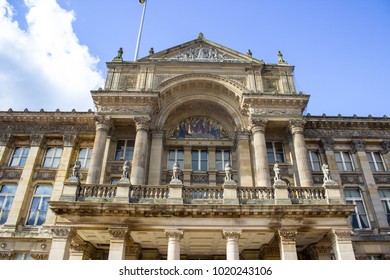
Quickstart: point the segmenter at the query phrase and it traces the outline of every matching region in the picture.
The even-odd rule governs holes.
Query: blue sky
[[[297,89],[312,95],[306,112],[316,116],[325,113],[329,116],[336,114],[380,117],[385,114],[390,117],[389,103],[390,85],[390,0],[295,0],[195,0],[148,0],[145,22],[140,50],[140,57],[147,55],[151,46],[158,51],[195,39],[200,31],[207,39],[244,53],[251,49],[253,56],[268,63],[276,63],[279,49],[288,63],[295,66],[295,78]],[[58,108],[64,111],[74,108],[78,110],[94,109],[89,91],[103,85],[106,73],[105,62],[116,56],[119,47],[124,47],[124,60],[133,60],[142,7],[136,0],[0,0],[0,110],[44,109],[48,111]]]

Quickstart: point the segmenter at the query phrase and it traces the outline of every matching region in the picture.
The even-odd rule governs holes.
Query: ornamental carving
[[[259,131],[264,133],[266,128],[266,126],[268,122],[268,120],[263,118],[250,117],[251,129],[252,134],[253,134]]]
[[[34,252],[36,253],[31,253],[30,256],[35,260],[48,260],[49,255],[48,253]]]
[[[241,235],[241,231],[225,231],[224,229],[223,234],[223,238],[229,240],[238,241]]]
[[[251,115],[259,115],[259,116],[263,115],[268,116],[273,116],[292,117],[297,117],[301,116],[300,110],[294,109],[284,109],[256,108],[250,108],[249,110]]]
[[[365,151],[366,147],[366,142],[363,140],[353,140],[351,144],[350,145],[351,153],[356,153],[358,151]]]
[[[390,141],[383,141],[381,144],[382,151],[380,151],[384,154],[389,152],[390,150]]]
[[[6,179],[20,179],[21,177],[22,171],[16,170],[6,170],[2,172],[0,172],[0,177]]]
[[[40,147],[40,146],[44,145],[45,141],[45,137],[41,134],[33,134],[31,135],[30,136],[30,140],[31,146],[36,146]]]
[[[341,174],[340,177],[343,185],[344,184],[359,184],[363,183],[363,179],[361,175],[359,174],[344,174],[346,175]]]
[[[68,239],[70,240],[72,238],[76,235],[76,231],[74,228],[58,227],[54,227],[50,229],[53,234],[53,238]]]
[[[390,175],[374,175],[374,179],[376,184],[390,184]]]
[[[112,239],[116,239],[123,240],[127,238],[128,237],[129,229],[127,228],[111,228],[107,231],[109,232]]]
[[[351,239],[351,231],[349,230],[337,230],[333,229],[332,231],[332,235],[335,240],[338,241],[350,241]]]
[[[244,62],[218,49],[200,44],[199,46],[183,50],[179,52],[175,55],[170,57],[165,58],[165,60],[173,61],[192,62],[227,62],[242,63]]]
[[[263,80],[264,90],[264,91],[269,92],[278,92],[278,79],[272,79],[266,78]]]
[[[334,142],[336,142],[332,139],[330,138],[320,139],[322,149],[325,151],[333,151],[334,149]]]
[[[136,129],[137,131],[141,129],[144,130],[149,130],[150,126],[149,128],[150,122],[150,118],[148,117],[135,117],[134,120],[136,124]]]
[[[137,84],[138,75],[126,75],[122,74],[120,78],[119,86],[119,90],[135,89]]]
[[[65,134],[63,135],[64,147],[74,147],[76,145],[77,141],[78,138],[76,134]]]
[[[104,116],[98,115],[94,116],[94,118],[96,124],[96,129],[98,130],[100,129],[109,130],[112,124],[111,119],[112,118]]]
[[[10,147],[12,144],[14,140],[12,135],[10,134],[0,134],[0,144],[1,146],[5,146]]]
[[[305,137],[321,137],[328,138],[326,137],[334,138],[338,137],[343,138],[351,138],[355,137],[364,138],[374,137],[383,138],[389,138],[390,136],[390,131],[386,130],[350,130],[328,129],[305,129],[304,133]]]
[[[42,170],[37,172],[36,172],[34,176],[34,179],[41,180],[54,180],[56,175],[56,171],[55,170],[53,171]]]
[[[281,242],[286,243],[295,243],[296,239],[297,231],[295,230],[289,230],[279,229],[278,231],[279,237],[281,241]]]
[[[95,126],[91,125],[78,125],[56,124],[41,125],[34,123],[14,123],[10,124],[0,123],[0,131],[12,133],[26,133],[24,134],[36,133],[38,132],[42,134],[49,133],[83,132],[84,133],[88,132],[93,133],[95,132]]]
[[[208,117],[200,116],[193,116],[185,119],[179,122],[172,133],[170,138],[173,139],[230,139],[226,129],[222,125],[219,121]]]
[[[182,230],[165,230],[165,234],[168,239],[174,239],[178,240],[182,239],[184,234]]]
[[[191,183],[207,183],[208,185],[209,181],[209,175],[207,174],[191,174]]]
[[[99,112],[120,113],[139,114],[149,114],[153,112],[152,106],[148,105],[149,106],[99,106],[98,109]]]

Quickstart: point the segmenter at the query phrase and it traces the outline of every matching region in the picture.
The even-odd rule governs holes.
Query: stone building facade
[[[150,55],[133,62],[123,61],[122,52],[109,63],[105,88],[90,92],[96,107],[96,112],[46,112],[12,111],[0,112],[0,259],[146,259],[268,259],[319,259],[388,259],[390,254],[390,122],[388,118],[303,115],[310,96],[296,91],[293,76],[294,67],[288,64],[279,51],[277,64],[268,64],[252,57],[251,53],[243,54],[207,40],[201,33],[197,39],[160,52],[150,51]]]

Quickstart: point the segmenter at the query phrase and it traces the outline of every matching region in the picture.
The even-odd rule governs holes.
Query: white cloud
[[[43,108],[48,111],[58,108],[64,111],[74,108],[78,110],[86,110],[93,107],[90,90],[103,86],[104,81],[101,73],[97,68],[98,58],[91,55],[87,46],[81,45],[72,27],[72,23],[75,19],[75,14],[60,7],[55,0],[25,0],[25,5],[29,8],[26,17],[28,29],[22,30],[14,17],[14,8],[5,0],[0,0],[0,110],[11,108],[15,110],[22,110],[26,107],[30,110],[37,110]]]

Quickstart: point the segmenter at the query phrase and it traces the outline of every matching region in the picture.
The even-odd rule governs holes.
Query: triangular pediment
[[[250,55],[241,53],[206,39],[202,36],[200,36],[196,39],[185,43],[156,53],[151,51],[149,56],[140,59],[137,61],[155,61],[178,62],[191,62],[224,63],[253,63],[264,64],[262,60],[255,59]]]

